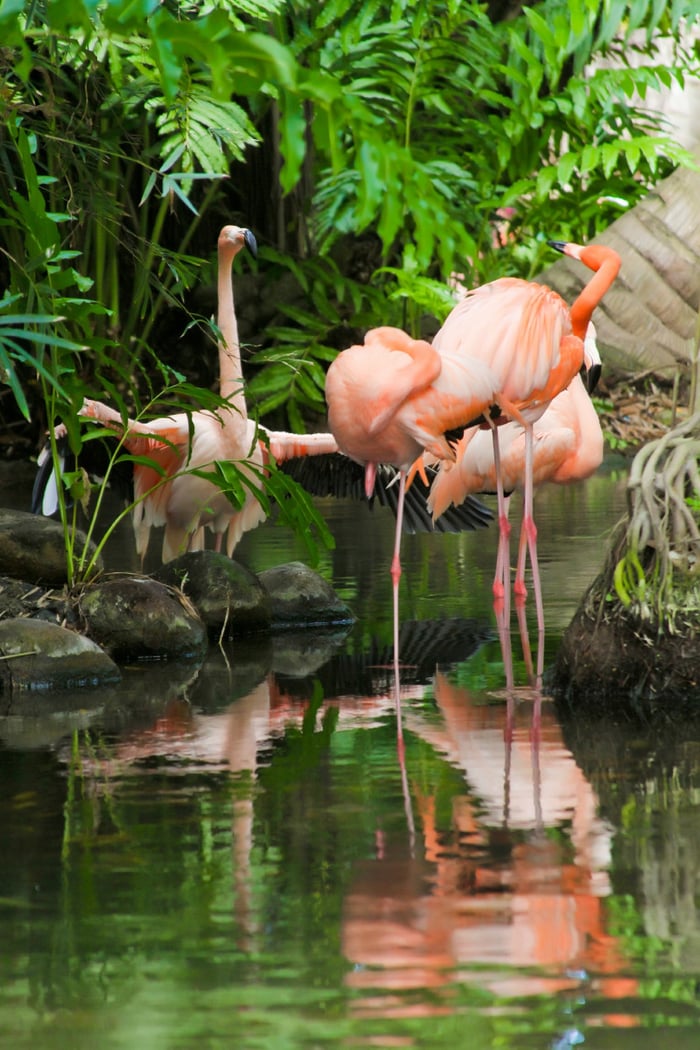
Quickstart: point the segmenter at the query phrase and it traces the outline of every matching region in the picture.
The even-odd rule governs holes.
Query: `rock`
[[[62,587],[67,581],[66,549],[63,529],[60,523],[48,518],[20,511],[0,509],[0,570],[4,575],[51,587]],[[84,549],[86,538],[83,532],[77,532],[75,538],[75,549],[77,555]],[[89,546],[91,553],[96,549],[92,542]],[[101,559],[97,560],[97,569],[102,567]]]
[[[271,617],[268,594],[256,576],[243,566],[222,554],[210,551],[200,551],[185,554],[164,566],[154,574],[154,578],[182,591],[196,608],[211,634],[220,635],[225,626],[225,636],[269,630]]]
[[[90,637],[105,648],[116,660],[149,658],[184,659],[201,656],[207,647],[207,634],[205,625],[192,605],[182,593],[148,577],[130,576],[115,576],[100,580],[86,587],[79,601],[80,613]]]
[[[0,694],[5,698],[18,691],[68,690],[86,686],[99,686],[120,681],[120,672],[114,661],[91,640],[76,632],[45,621],[25,618],[18,618],[0,621]],[[1,704],[6,714],[12,704]]]
[[[328,626],[354,623],[354,617],[349,607],[341,601],[329,583],[303,563],[294,562],[266,570],[259,575],[259,580],[269,595],[273,628]]]

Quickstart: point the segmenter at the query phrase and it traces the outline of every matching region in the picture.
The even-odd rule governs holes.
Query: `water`
[[[496,535],[406,537],[401,599],[404,767],[399,761],[390,650],[391,608],[388,564],[393,524],[387,514],[323,504],[338,545],[318,565],[356,612],[359,622],[346,638],[322,633],[213,648],[202,667],[153,666],[127,669],[123,687],[51,716],[0,720],[0,976],[0,1045],[16,1048],[221,1048],[432,1047],[676,1050],[697,1046],[700,951],[697,912],[700,727],[675,728],[557,716],[553,703],[529,686],[520,634],[513,619],[513,694],[510,733],[504,663],[490,596]],[[578,488],[544,490],[537,498],[549,661],[586,585],[601,566],[606,534],[624,508],[624,476],[608,470]],[[304,555],[286,531],[268,525],[247,536],[237,555],[255,570]],[[128,531],[109,553],[115,562],[128,562]],[[542,709],[539,733],[531,732],[538,700]]]

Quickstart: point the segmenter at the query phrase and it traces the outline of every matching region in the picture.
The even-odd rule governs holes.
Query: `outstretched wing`
[[[308,458],[289,459],[281,467],[312,495],[366,501],[364,486],[364,468],[347,457],[339,453]],[[428,487],[417,474],[406,493],[403,524],[403,531],[410,534],[435,531],[443,533],[469,531],[490,526],[494,516],[489,508],[471,495],[458,507],[450,507],[435,523],[427,507],[429,485],[436,471],[428,467]],[[373,498],[369,502],[371,507],[375,498],[381,506],[388,506],[396,516],[398,493],[398,471],[390,466],[379,464]]]

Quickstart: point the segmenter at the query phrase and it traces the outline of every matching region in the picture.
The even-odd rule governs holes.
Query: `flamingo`
[[[595,271],[570,308],[556,292],[544,285],[517,278],[502,278],[471,291],[454,307],[432,343],[439,354],[459,352],[486,364],[496,376],[495,413],[485,418],[492,431],[493,457],[498,503],[500,550],[507,552],[509,531],[500,459],[499,424],[514,420],[525,429],[523,479],[524,506],[522,526],[532,568],[538,627],[543,634],[544,621],[536,545],[537,534],[533,514],[533,425],[543,414],[555,396],[569,385],[584,362],[584,338],[593,312],[618,274],[622,259],[612,248],[597,244],[583,246],[571,242],[549,241],[549,245]],[[510,593],[509,560],[506,553],[498,561],[499,577],[494,583],[494,597],[507,599]]]
[[[325,389],[330,429],[341,452],[364,467],[366,497],[372,498],[379,464],[391,464],[399,470],[399,476],[394,547],[391,568],[393,598],[394,662],[398,666],[399,639],[398,596],[401,572],[400,545],[407,474],[416,459],[426,450],[438,459],[454,460],[454,451],[449,440],[452,431],[461,429],[491,409],[497,387],[494,374],[484,362],[466,357],[445,347],[440,355],[428,342],[413,339],[400,329],[385,326],[367,331],[363,344],[350,347],[339,354],[328,369]]]
[[[218,238],[218,267],[219,391],[226,404],[215,411],[204,410],[178,413],[146,422],[123,417],[118,411],[99,401],[86,398],[78,414],[97,421],[118,433],[126,449],[141,461],[134,464],[134,499],[133,522],[137,551],[143,563],[148,547],[152,526],[164,526],[162,559],[165,563],[188,549],[204,549],[206,527],[215,532],[215,550],[221,550],[226,532],[226,550],[229,558],[243,533],[257,526],[266,516],[261,502],[249,491],[241,509],[236,509],[216,484],[190,472],[206,470],[216,461],[234,461],[250,486],[260,488],[260,474],[270,454],[278,463],[290,457],[337,451],[337,444],[331,434],[300,435],[260,428],[247,415],[232,280],[233,260],[245,245],[255,255],[258,249],[252,231],[231,224],[223,227]]]
[[[546,482],[567,483],[585,479],[595,472],[603,459],[604,439],[598,416],[582,378],[578,373],[567,388],[554,397],[544,413],[533,425],[533,484],[535,488]],[[452,504],[457,508],[470,493],[495,493],[497,488],[493,441],[490,434],[482,429],[471,429],[464,434],[456,448],[456,463],[441,463],[431,487],[427,506],[437,520]],[[524,489],[526,445],[526,432],[517,422],[508,422],[498,428],[501,475],[505,496],[505,513],[507,518],[511,492]],[[590,322],[584,343],[584,357],[589,379],[588,386],[594,387],[600,368],[600,358],[596,343],[595,326]],[[513,592],[522,599],[526,593],[524,580],[527,536],[523,528],[520,534],[518,558]],[[509,558],[500,541],[494,586],[509,570],[502,560]]]

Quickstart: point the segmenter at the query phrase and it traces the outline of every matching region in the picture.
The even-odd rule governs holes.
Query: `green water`
[[[407,538],[402,586],[402,724],[406,756],[399,762],[394,685],[388,661],[391,609],[387,570],[392,523],[329,507],[338,546],[319,566],[357,611],[358,624],[346,638],[319,634],[213,648],[202,666],[130,668],[119,690],[67,700],[63,710],[25,718],[19,710],[0,722],[0,1046],[19,1048],[217,1048],[434,1047],[676,1050],[698,1046],[700,787],[700,726],[644,726],[559,715],[550,700],[528,685],[519,634],[513,622],[514,687],[509,705],[489,589],[496,541],[491,535]],[[624,481],[605,474],[579,489],[542,493],[538,512],[547,620],[547,662],[604,550],[604,535],[624,506]],[[299,555],[292,539],[268,526],[247,537],[239,555],[256,570]],[[542,724],[533,736],[532,717],[539,704]]]

